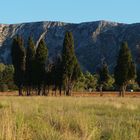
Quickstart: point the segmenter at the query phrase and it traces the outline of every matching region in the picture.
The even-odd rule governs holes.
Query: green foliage
[[[75,56],[75,64],[72,76],[71,80],[73,81],[71,82],[77,82],[82,73],[80,67],[80,66]]]
[[[111,75],[109,75],[109,78],[107,82],[104,82],[103,86],[103,90],[107,91],[111,91],[114,90],[114,84],[115,80],[113,76]]]
[[[74,87],[75,90],[78,91],[96,91],[98,79],[98,75],[94,74],[93,76],[90,72],[86,72],[85,74],[81,74],[80,78],[79,78]]]
[[[44,78],[45,72],[46,74],[45,68],[46,62],[48,55],[48,51],[47,46],[44,40],[45,39],[41,39],[41,41],[40,41],[38,46],[36,50],[35,61],[35,71],[36,79],[36,83],[39,87],[43,84]]]
[[[130,80],[134,80],[133,79],[135,80],[137,76],[136,73],[137,75],[136,68],[136,64],[133,62],[130,63],[129,71],[128,75]]]
[[[64,83],[66,90],[66,94],[69,95],[71,90],[72,90],[73,84],[76,80],[77,81],[81,73],[80,67],[78,63],[77,59],[75,55],[74,48],[74,41],[73,36],[71,32],[66,32],[63,45],[62,56],[62,61],[63,73],[63,77]]]
[[[54,75],[53,77],[54,73],[54,65],[50,62],[48,62],[46,71],[45,76],[45,82],[44,80],[45,84],[46,85],[48,86],[53,85],[53,81]]]
[[[92,73],[86,72],[84,76],[85,76],[85,83],[84,81],[85,85],[85,89],[87,90],[92,89],[92,91],[95,91],[97,86],[97,81],[98,77],[99,76],[95,75],[90,74]]]
[[[101,68],[99,72],[99,77],[98,82],[100,88],[101,86],[103,90],[113,90],[114,79],[109,73],[109,72],[107,64],[104,63]]]
[[[33,85],[34,81],[34,77],[36,76],[34,71],[35,67],[35,47],[34,42],[32,37],[29,37],[28,44],[26,51],[26,85],[30,86]]]
[[[3,83],[1,84],[0,85],[0,90],[1,92],[5,92],[8,91],[8,85]]]
[[[5,70],[3,72],[3,82],[7,85],[9,90],[13,90],[17,88],[16,87],[14,83],[14,77],[13,79],[14,73],[14,69],[13,65],[6,65]]]
[[[38,64],[39,65],[43,67],[43,69],[44,69],[46,61],[48,55],[48,51],[47,46],[44,40],[45,39],[41,39],[37,48],[36,53],[36,57],[35,55],[36,61]]]
[[[64,40],[62,54],[63,69],[63,73],[67,78],[71,78],[71,76],[72,76],[75,64],[75,59],[74,46],[74,42],[73,37],[71,32],[66,32],[66,34]]]
[[[57,57],[53,65],[52,70],[52,75],[54,76],[52,76],[54,84],[57,89],[58,86],[59,89],[62,88],[63,84],[63,72],[62,61],[62,57],[61,56],[57,56]]]
[[[5,65],[3,64],[5,68],[1,73],[0,71],[0,91],[2,91],[15,90],[16,88],[15,84],[14,83],[14,77],[13,79],[14,73],[14,69],[13,65]]]
[[[138,84],[135,82],[130,82],[132,83],[128,84],[127,89],[129,91],[133,90],[134,91],[139,91],[139,89],[140,89]]]
[[[5,65],[2,63],[0,63],[0,72],[3,72],[5,68]]]
[[[103,64],[103,65],[100,70],[99,73],[99,83],[103,85],[109,81],[109,73],[107,64]]]
[[[85,91],[85,77],[83,73],[82,73],[77,82],[75,83],[74,88],[75,91]]]
[[[12,75],[14,72],[14,82],[20,90],[24,85],[29,92],[31,88],[36,89],[38,88],[38,96],[43,88],[43,93],[45,93],[46,84],[48,87],[50,86],[54,87],[55,91],[58,87],[61,93],[61,88],[65,89],[65,95],[70,95],[73,88],[76,90],[81,89],[79,90],[94,91],[100,87],[104,90],[113,90],[114,82],[115,77],[115,83],[119,88],[126,87],[122,89],[125,90],[128,83],[131,81],[135,80],[136,76],[136,68],[135,64],[132,60],[131,53],[126,42],[122,43],[118,57],[117,64],[115,68],[114,77],[109,74],[108,66],[104,63],[98,74],[93,75],[87,71],[84,75],[81,71],[80,66],[76,57],[74,49],[74,41],[73,36],[71,32],[66,32],[63,45],[62,54],[56,58],[53,62],[48,65],[46,65],[48,55],[48,51],[47,46],[44,40],[45,39],[41,39],[36,50],[35,45],[32,37],[29,37],[27,45],[26,52],[25,51],[23,40],[21,36],[15,37],[12,44],[12,48],[11,52],[14,69],[5,67],[6,66],[0,63],[0,80],[6,83],[10,78],[11,82],[13,79]],[[10,86],[8,82],[7,86],[13,88],[13,82]],[[138,74],[137,80],[139,84],[140,79]],[[2,88],[6,89],[4,84]],[[5,77],[5,79],[2,78]]]
[[[23,40],[21,36],[16,36],[13,41],[12,46],[11,54],[12,56],[12,60],[14,67],[15,71],[14,72],[14,79],[15,83],[19,88],[19,89],[23,86],[24,82],[25,74],[25,50]]]
[[[129,50],[127,42],[123,42],[120,49],[119,54],[117,61],[117,66],[116,64],[114,76],[115,76],[115,81],[116,85],[120,86],[125,85],[127,84],[129,80],[134,79],[135,79],[136,75],[135,65],[132,61],[132,58],[130,50]]]

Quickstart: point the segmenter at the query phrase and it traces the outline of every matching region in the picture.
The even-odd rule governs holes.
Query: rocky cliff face
[[[77,24],[73,24],[58,22],[37,22],[31,23],[15,24],[9,25],[1,24],[0,27],[0,61],[6,63],[11,63],[11,59],[10,54],[12,38],[17,34],[22,35],[25,41],[25,45],[26,47],[27,38],[31,35],[33,36],[36,43],[37,44],[42,37],[45,37],[45,39],[49,49],[49,54],[50,58],[57,54],[61,51],[63,45],[63,41],[65,33],[68,30],[73,32],[75,44],[75,51],[80,63],[83,70],[90,70],[88,71],[93,72],[98,68],[102,61],[106,61],[108,64],[110,69],[113,70],[113,68],[116,62],[117,55],[121,41],[127,41],[132,52],[135,61],[138,63],[140,62],[139,58],[140,54],[140,24],[123,24],[112,22],[102,21],[98,21],[96,22],[92,22]]]

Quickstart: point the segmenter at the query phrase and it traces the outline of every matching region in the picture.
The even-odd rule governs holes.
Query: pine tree
[[[44,76],[46,72],[45,67],[48,54],[48,51],[47,46],[44,40],[45,39],[41,39],[41,41],[40,41],[36,51],[35,60],[36,65],[35,68],[36,78],[36,82],[38,89],[38,95],[40,95],[41,89],[41,85],[42,87],[44,80],[45,82]],[[45,94],[44,91],[43,94]]]
[[[35,61],[35,45],[32,37],[29,37],[28,42],[28,44],[26,52],[26,81],[27,91],[27,95],[30,95],[31,86],[35,85],[34,84],[34,79],[35,75],[34,71],[35,67],[34,65]]]
[[[73,36],[71,32],[66,32],[63,45],[62,56],[62,63],[63,73],[63,77],[65,89],[66,95],[71,95],[71,91],[73,87],[74,82],[76,81],[80,74],[81,73],[79,64],[78,63],[77,59],[75,55],[74,48],[74,43]]]
[[[18,36],[13,39],[11,54],[12,58],[12,62],[14,66],[15,71],[14,74],[14,81],[17,86],[19,90],[19,94],[21,97],[22,93],[22,88],[24,84],[25,68],[25,50],[23,40],[21,36]]]
[[[126,88],[128,84],[128,83],[130,80],[134,80],[136,77],[136,69],[135,65],[132,60],[132,56],[130,50],[129,50],[127,42],[123,42],[120,49],[117,61],[117,65],[116,65],[114,73],[115,81],[116,85],[119,87],[120,91],[120,96],[124,96],[125,94]]]
[[[102,89],[105,85],[107,83],[108,83],[110,77],[108,68],[107,64],[104,63],[101,68],[99,72],[99,80],[100,90],[101,96],[103,95],[102,92],[103,94]]]

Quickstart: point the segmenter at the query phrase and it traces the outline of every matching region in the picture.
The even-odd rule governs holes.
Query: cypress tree
[[[34,69],[35,68],[34,65],[35,61],[34,63],[35,59],[35,45],[32,37],[29,37],[28,41],[28,45],[26,51],[26,81],[27,91],[27,95],[30,95],[31,86],[33,86],[34,82],[34,76],[35,78]]]
[[[19,94],[21,97],[22,93],[22,88],[24,84],[25,68],[25,50],[23,40],[21,36],[16,36],[13,40],[11,54],[12,58],[12,62],[14,66],[15,71],[14,72],[14,81],[17,86],[19,90]]]
[[[120,49],[117,61],[117,65],[116,65],[114,73],[115,81],[116,85],[119,87],[120,91],[120,96],[124,96],[125,94],[126,88],[128,84],[129,81],[135,79],[136,77],[136,69],[135,65],[132,60],[132,56],[130,50],[129,50],[127,42],[123,42]]]
[[[79,76],[80,71],[80,67],[78,63],[77,59],[75,55],[74,48],[74,41],[73,36],[71,32],[66,32],[63,45],[62,56],[62,62],[63,74],[63,78],[65,89],[66,95],[71,95],[71,91],[74,83],[74,81],[76,81]]]
[[[44,79],[45,75],[46,71],[45,72],[45,67],[48,54],[48,51],[47,46],[44,40],[45,39],[41,39],[38,46],[36,50],[35,60],[36,66],[35,70],[36,72],[36,82],[38,89],[38,95],[40,95],[41,89],[41,85],[42,87],[44,80],[45,82],[45,77]],[[43,94],[45,94],[44,92]]]

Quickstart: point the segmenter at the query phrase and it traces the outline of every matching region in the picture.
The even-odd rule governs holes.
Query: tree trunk
[[[41,87],[42,86],[38,85],[38,94],[40,97],[41,93],[40,95],[41,91]]]
[[[124,97],[125,95],[127,85],[122,85],[120,89],[120,93],[119,91],[120,94],[120,97]]]
[[[68,84],[67,82],[66,89],[66,96],[70,96],[70,95],[69,82]]]
[[[29,88],[29,97],[31,94],[31,85]]]
[[[120,98],[122,95],[122,90],[120,88],[119,93]]]
[[[57,87],[55,87],[55,97],[57,93]]]
[[[57,94],[57,84],[55,82],[54,87],[54,93],[56,97]]]
[[[120,86],[119,91],[119,97],[122,97],[122,86]]]
[[[68,88],[66,91],[66,96],[70,96],[70,92]]]
[[[66,89],[64,89],[64,94],[66,97]]]
[[[30,88],[31,87],[27,86],[27,96],[30,96]]]
[[[66,91],[66,96],[71,96],[71,92],[72,88],[70,83],[68,83]]]
[[[27,89],[27,97],[29,95],[29,91],[27,86],[26,91]]]
[[[61,97],[61,86],[59,86],[59,93]]]
[[[50,86],[48,85],[47,89],[48,87],[47,91],[47,95],[49,95],[50,90]]]
[[[100,96],[103,96],[102,85],[100,87]]]
[[[43,91],[42,95],[45,95],[43,96],[47,95],[46,92],[46,87],[47,86],[43,85]]]
[[[23,96],[22,91],[22,87],[20,85],[19,87],[19,96]]]
[[[126,85],[123,85],[122,90],[122,97],[126,96],[125,95],[126,89]]]

